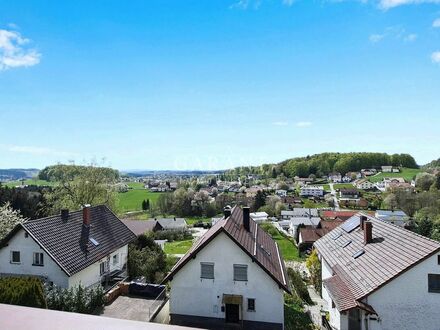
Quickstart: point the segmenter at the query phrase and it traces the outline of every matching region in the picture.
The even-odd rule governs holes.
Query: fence
[[[167,300],[166,289],[163,289],[161,292],[155,299],[151,305],[148,310],[148,320],[151,321],[151,320],[156,314],[156,313],[162,306],[166,301]]]

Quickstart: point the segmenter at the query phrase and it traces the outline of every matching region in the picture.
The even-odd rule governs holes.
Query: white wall
[[[30,235],[26,239],[24,230],[20,229],[16,235],[8,242],[8,246],[0,249],[0,273],[13,274],[30,275],[43,276],[48,278],[48,280],[61,287],[68,287],[68,276],[53,260],[35,241]],[[39,252],[43,253],[44,266],[33,266],[33,252]],[[10,262],[11,258],[10,257],[11,251],[20,251],[21,263],[19,264],[13,264]]]
[[[98,283],[101,281],[100,268],[100,263],[106,261],[107,257],[102,258],[102,259],[70,277],[69,280],[69,287],[81,285],[87,287]],[[128,245],[125,245],[114,252],[110,254],[110,261],[109,263],[110,267],[110,271],[117,269],[121,269],[127,260],[128,249]],[[118,262],[115,264],[113,264],[113,256],[117,254],[119,255]]]
[[[411,329],[436,330],[440,329],[440,293],[428,293],[428,273],[440,274],[440,266],[438,263],[436,254],[401,275],[368,297],[368,302],[378,313],[380,318],[380,322],[369,320],[369,330],[402,329]]]
[[[174,277],[171,283],[170,304],[170,314],[176,314],[191,315],[218,318],[225,318],[225,313],[221,311],[223,294],[243,295],[243,304],[244,320],[279,323],[284,324],[283,292],[272,278],[263,270],[228,237],[223,233],[221,233],[198,253],[195,259],[191,259]],[[248,282],[233,282],[233,264],[248,264]],[[214,279],[200,279],[200,262],[214,262]],[[255,298],[256,312],[247,312],[247,298]]]

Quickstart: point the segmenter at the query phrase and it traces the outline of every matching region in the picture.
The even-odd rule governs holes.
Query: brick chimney
[[[364,243],[365,245],[371,243],[372,243],[373,239],[372,234],[372,229],[373,227],[372,222],[368,221],[364,222]]]
[[[367,219],[368,220],[366,216],[362,215],[360,217],[360,229],[363,230],[364,230],[364,225],[366,221],[367,223]]]
[[[250,208],[248,207],[243,207],[242,212],[243,210],[243,227],[244,227],[246,231],[250,231]]]
[[[87,204],[83,206],[83,225],[85,226],[89,226],[90,224],[90,206],[91,205]]]

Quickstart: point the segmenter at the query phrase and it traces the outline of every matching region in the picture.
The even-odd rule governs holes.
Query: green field
[[[117,206],[118,212],[123,213],[133,211],[138,211],[142,210],[142,201],[149,199],[150,203],[154,204],[162,193],[154,193],[149,191],[145,189],[133,189],[123,193],[118,193],[118,197]]]
[[[138,182],[128,182],[127,184],[130,188],[135,189],[144,189],[144,183]]]
[[[400,177],[404,178],[408,183],[410,181],[419,173],[423,171],[419,169],[404,168],[398,173],[381,173],[375,176],[373,176],[369,177],[369,181],[374,182],[382,181],[384,177]]]
[[[188,240],[180,241],[174,241],[169,243],[165,243],[164,252],[167,254],[185,254],[191,247],[193,243],[192,239]]]
[[[341,184],[335,184],[333,185],[335,190],[339,189],[348,188],[354,188],[353,184],[349,183],[343,183]]]
[[[34,179],[26,179],[28,180],[24,180],[24,184],[27,185],[46,186],[53,186],[57,183],[44,180]],[[9,187],[13,187],[22,185],[22,181],[20,180],[16,180],[18,181],[9,181],[11,182],[2,183],[2,185]]]

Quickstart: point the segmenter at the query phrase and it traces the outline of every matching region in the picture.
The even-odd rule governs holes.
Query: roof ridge
[[[59,212],[58,214],[50,215],[45,217],[34,219],[30,219],[23,222],[24,223],[34,222],[38,221],[42,221],[48,219],[60,217],[61,215]],[[97,204],[99,205],[90,206],[90,209],[94,209],[100,207],[104,207],[108,209],[116,216],[110,209],[107,205],[103,204]],[[83,210],[82,209],[78,209],[80,210],[76,210],[71,212],[70,211],[69,209],[69,216],[73,214],[79,213]]]

